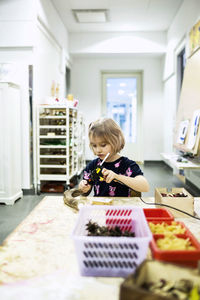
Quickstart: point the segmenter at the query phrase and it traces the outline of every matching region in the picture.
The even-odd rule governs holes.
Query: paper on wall
[[[177,143],[182,144],[184,143],[188,128],[189,122],[189,120],[185,120],[181,122],[179,128],[178,134]]]
[[[200,117],[200,110],[195,110],[197,111],[194,111],[192,119],[191,126],[190,130],[189,135],[187,146],[187,148],[191,149],[192,150],[194,148],[196,140],[198,129]]]

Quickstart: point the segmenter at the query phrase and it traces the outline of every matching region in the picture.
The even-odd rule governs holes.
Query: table
[[[196,163],[193,162],[185,158],[182,158],[182,161],[180,162],[177,161],[178,158],[180,158],[180,155],[173,153],[161,153],[161,155],[166,163],[173,168],[174,167],[178,169],[200,169],[200,164]]]
[[[109,298],[109,300],[116,300],[119,296],[119,288],[124,278],[108,278],[80,277],[79,271],[73,243],[71,236],[72,231],[78,216],[73,210],[64,204],[62,196],[46,196],[17,228],[9,235],[0,248],[0,283],[7,284],[0,286],[0,294],[2,300],[7,300],[18,299],[22,300],[27,299],[27,294],[29,300],[36,299],[52,300],[57,299],[69,299],[94,300]],[[113,198],[114,205],[132,205],[144,207],[150,207],[141,202],[140,198]],[[200,221],[190,218],[182,218],[178,220],[184,221],[187,226],[195,235],[200,242]],[[200,216],[200,200],[198,197],[195,201],[195,210]],[[154,202],[154,197],[142,198],[147,202]],[[92,197],[88,197],[86,203],[90,201]]]
[[[180,155],[173,153],[161,153],[161,155],[163,159],[164,162],[172,168],[173,172],[173,174],[177,176],[179,179],[180,180],[185,183],[185,177],[187,177],[185,173],[185,175],[181,175],[179,171],[183,169],[186,174],[189,171],[193,170],[198,171],[200,170],[200,164],[198,163],[192,162],[192,161],[182,157],[182,161],[180,162],[177,161],[178,158],[180,158]],[[198,186],[198,184],[193,183]]]

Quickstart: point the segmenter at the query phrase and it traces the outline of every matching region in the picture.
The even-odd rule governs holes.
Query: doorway
[[[142,122],[142,72],[102,72],[102,114],[107,117],[114,119],[118,124],[121,128],[124,134],[126,142],[125,147],[121,154],[129,158],[138,162],[143,162],[142,141],[142,128],[141,130]]]
[[[66,67],[65,78],[66,92],[66,97],[68,93],[69,95],[71,91],[71,72],[70,68]]]
[[[29,146],[30,154],[30,187],[33,188],[34,188],[34,179],[33,162],[33,125],[33,65],[28,65],[28,69],[29,87],[29,114],[30,112],[29,119],[29,124],[30,142]]]
[[[179,102],[180,98],[181,91],[183,79],[185,66],[186,64],[186,58],[185,45],[184,47],[177,55],[177,105],[176,109],[178,109]]]

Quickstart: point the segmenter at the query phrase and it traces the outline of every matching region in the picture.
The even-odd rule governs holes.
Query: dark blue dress
[[[127,186],[118,182],[113,181],[109,183],[104,182],[106,181],[101,181],[98,179],[94,182],[88,182],[94,186],[94,196],[99,196],[103,197],[107,196],[112,197],[129,197],[131,189]],[[126,157],[121,157],[113,162],[104,162],[102,167],[107,168],[105,169],[111,170],[117,174],[118,174],[131,177],[135,177],[139,175],[143,175],[143,173],[138,165],[135,161],[130,160]],[[95,169],[96,169],[99,164],[100,166],[101,160],[98,158],[92,161],[88,164],[84,170],[83,175],[83,179],[87,180],[91,179],[91,172]]]

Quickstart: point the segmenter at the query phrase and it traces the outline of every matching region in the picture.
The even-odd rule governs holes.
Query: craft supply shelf
[[[81,173],[85,165],[85,153],[84,149],[85,145],[84,138],[85,140],[85,129],[83,117],[77,108],[73,108],[62,106],[55,106],[39,105],[37,109],[37,192],[40,193],[41,181],[63,181],[67,187],[68,186],[71,178]]]

